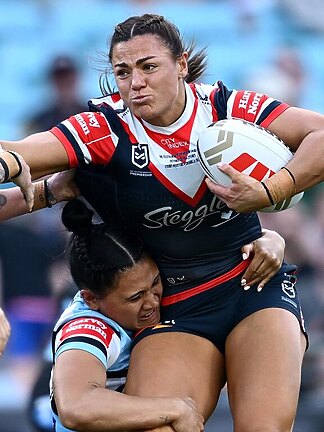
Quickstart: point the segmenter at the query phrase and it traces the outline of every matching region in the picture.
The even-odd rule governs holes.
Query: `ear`
[[[184,79],[187,76],[188,72],[188,61],[187,63],[188,58],[188,54],[187,52],[183,52],[183,53],[179,59],[178,60],[179,77]]]
[[[83,289],[79,291],[84,301],[89,307],[90,309],[94,310],[98,310],[99,308],[98,299],[97,297],[91,290],[87,289]]]

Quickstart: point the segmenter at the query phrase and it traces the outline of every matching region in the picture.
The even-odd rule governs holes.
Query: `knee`
[[[234,432],[291,432],[293,424],[281,424],[272,419],[268,421],[264,420],[256,420],[252,418],[248,420],[242,421],[234,421]]]

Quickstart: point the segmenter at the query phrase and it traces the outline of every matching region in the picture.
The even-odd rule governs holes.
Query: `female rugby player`
[[[284,262],[275,276],[262,259],[251,263],[241,258],[241,247],[260,238],[262,233],[257,213],[238,213],[233,210],[247,211],[268,206],[270,201],[277,202],[323,179],[323,139],[324,115],[289,106],[268,96],[242,90],[229,90],[222,82],[212,85],[197,83],[205,68],[205,54],[184,47],[177,27],[161,16],[147,14],[132,17],[117,25],[110,41],[107,68],[112,70],[118,91],[89,101],[89,111],[70,117],[49,131],[33,135],[17,142],[3,142],[3,148],[20,152],[36,177],[73,167],[79,167],[77,179],[81,192],[104,220],[114,217],[121,224],[139,235],[160,269],[164,287],[161,313],[162,325],[144,330],[138,335],[132,355],[126,390],[129,394],[143,396],[191,396],[196,402],[200,412],[206,420],[215,408],[221,390],[226,380],[235,430],[242,431],[272,430],[289,432],[294,421],[300,385],[301,365],[307,341],[296,285],[295,266]],[[218,197],[208,189],[197,158],[196,143],[199,132],[213,121],[236,116],[264,126],[281,138],[296,154],[287,167],[266,181],[270,197],[259,183],[225,168],[234,178],[234,185],[225,191],[217,188]],[[260,289],[242,290],[241,284],[248,286],[256,283]],[[216,193],[216,185],[207,184]]]

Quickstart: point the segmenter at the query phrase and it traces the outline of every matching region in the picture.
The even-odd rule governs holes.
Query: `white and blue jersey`
[[[123,386],[125,382],[129,361],[131,342],[131,333],[126,331],[117,323],[99,312],[90,309],[84,301],[79,293],[77,293],[70,305],[62,314],[54,328],[52,342],[54,369],[56,360],[62,353],[68,350],[82,350],[90,353],[98,359],[103,365],[107,372],[107,377],[106,388],[113,390],[120,390]],[[54,430],[58,432],[69,431],[59,421],[51,384],[51,403],[55,429]]]

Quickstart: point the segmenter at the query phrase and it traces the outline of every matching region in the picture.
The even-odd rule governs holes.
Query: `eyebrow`
[[[132,298],[137,296],[142,293],[147,291],[146,289],[142,289],[137,292],[133,294],[130,297],[126,297],[125,300],[127,301],[132,299]],[[152,286],[150,289],[152,289],[155,284],[159,281],[160,277],[161,277],[160,272],[156,275],[156,276],[153,281]]]
[[[155,56],[151,55],[153,56],[149,56],[142,58],[141,58],[136,61],[136,65],[139,65],[143,63],[148,60],[155,58],[157,57]],[[127,63],[123,62],[119,63],[116,63],[114,66],[114,68],[119,67],[126,67],[128,66]]]

